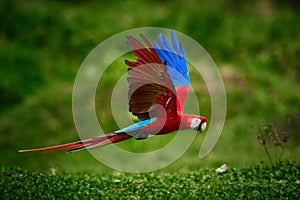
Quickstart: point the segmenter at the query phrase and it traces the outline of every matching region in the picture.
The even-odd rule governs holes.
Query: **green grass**
[[[131,174],[117,173],[113,174],[71,173],[66,174],[64,173],[41,173],[17,169],[1,168],[0,191],[0,198],[3,199],[103,199],[233,199],[298,199],[300,186],[300,165],[289,163],[281,163],[273,167],[262,167],[244,168],[240,169],[236,168],[231,168],[227,171],[222,173],[216,173],[214,169],[201,169],[193,172],[183,173],[170,172],[168,173],[157,172],[140,174]]]
[[[184,1],[132,1],[126,0],[102,2],[94,1],[43,1],[5,0],[0,2],[0,133],[0,199],[173,199],[274,199],[299,199],[300,179],[300,92],[300,47],[299,4],[295,1],[260,0],[248,1],[224,0],[207,1],[188,0]],[[195,39],[206,49],[218,66],[225,84],[227,96],[227,113],[225,125],[221,137],[212,152],[206,158],[199,160],[198,154],[205,135],[199,134],[184,155],[171,165],[159,171],[141,174],[129,174],[118,172],[100,163],[87,151],[67,155],[63,153],[47,154],[19,154],[17,149],[41,147],[74,141],[79,139],[74,125],[72,113],[72,90],[77,71],[87,54],[98,44],[114,34],[133,28],[150,26],[163,27],[179,31]],[[96,95],[96,107],[98,119],[104,131],[109,132],[119,129],[112,116],[109,95],[113,90],[114,85],[127,70],[123,60],[116,60],[105,73],[99,83]],[[167,144],[175,134],[155,137],[142,141],[130,140],[118,145],[122,148],[134,152],[147,152]],[[190,69],[191,84],[199,100],[202,114],[210,118],[210,98],[202,79],[194,70]],[[280,138],[285,151],[283,155],[280,147],[268,132],[262,132],[267,139],[264,146],[256,140],[259,124],[274,125],[273,136],[277,133],[290,134],[287,143]],[[230,167],[226,173],[217,174],[214,169],[225,163]],[[272,167],[263,148],[266,147],[273,161]]]

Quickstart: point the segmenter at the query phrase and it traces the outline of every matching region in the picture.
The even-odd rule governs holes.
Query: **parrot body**
[[[120,142],[128,139],[134,137],[139,140],[148,138],[149,135],[161,135],[171,133],[178,130],[184,130],[193,129],[201,132],[206,128],[207,118],[195,115],[183,114],[184,104],[187,96],[190,83],[188,72],[186,56],[182,45],[178,43],[176,36],[175,31],[171,31],[172,46],[169,42],[167,38],[163,38],[160,33],[158,37],[158,45],[155,41],[152,45],[143,35],[140,35],[146,46],[145,46],[133,37],[128,36],[128,45],[136,57],[136,61],[131,61],[125,60],[125,63],[129,66],[128,73],[129,93],[128,91],[129,107],[129,111],[141,121],[132,125],[112,133],[88,139],[70,143],[48,147],[34,149],[20,150],[18,152],[34,152],[38,151],[51,152],[66,150],[70,152],[74,152],[86,149],[92,149],[112,143]]]

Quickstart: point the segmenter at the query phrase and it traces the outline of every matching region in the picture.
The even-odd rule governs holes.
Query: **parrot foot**
[[[148,133],[143,133],[136,135],[135,139],[137,140],[141,140],[149,138],[148,137]]]

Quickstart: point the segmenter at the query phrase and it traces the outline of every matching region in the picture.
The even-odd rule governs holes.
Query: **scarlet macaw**
[[[123,141],[133,137],[137,139],[146,139],[149,135],[156,135],[167,134],[179,130],[193,129],[201,132],[205,130],[207,121],[205,117],[187,114],[183,114],[183,108],[185,100],[187,96],[190,83],[188,72],[186,56],[183,46],[179,44],[174,30],[171,33],[172,44],[161,34],[158,35],[158,44],[154,41],[152,45],[143,35],[140,35],[145,45],[129,35],[127,44],[136,57],[136,61],[131,61],[125,60],[125,64],[129,66],[128,72],[129,94],[128,92],[129,103],[129,111],[141,121],[123,129],[101,136],[75,142],[60,145],[41,148],[24,150],[19,150],[19,152],[34,152],[38,151],[51,152],[66,150],[70,152],[74,152],[86,149],[91,149],[103,146],[111,143],[115,143]]]

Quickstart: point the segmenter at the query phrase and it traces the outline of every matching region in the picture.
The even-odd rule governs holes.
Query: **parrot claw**
[[[141,140],[149,138],[148,137],[148,133],[143,133],[136,135],[135,139],[137,140]]]

